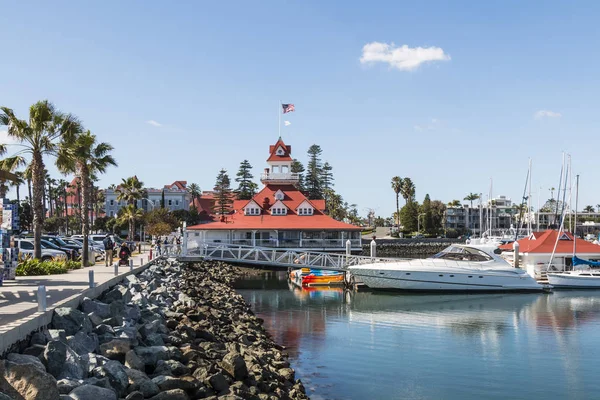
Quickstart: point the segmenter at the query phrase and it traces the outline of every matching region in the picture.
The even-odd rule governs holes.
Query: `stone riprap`
[[[433,239],[429,240],[417,239],[409,239],[379,240],[376,240],[377,247],[376,248],[377,256],[382,257],[417,258],[423,258],[428,257],[437,253],[454,243],[459,243],[464,244],[466,240],[458,239]],[[362,255],[370,256],[370,241],[364,239]]]
[[[130,400],[245,399],[307,399],[303,385],[294,375],[283,349],[271,340],[261,323],[238,293],[231,286],[237,272],[236,268],[223,263],[207,262],[190,265],[162,260],[137,276],[128,276],[125,281],[106,292],[97,300],[85,298],[78,309],[56,308],[51,325],[45,331],[33,334],[23,354],[11,353],[0,361],[0,398],[51,400],[58,399],[93,400],[126,399]]]

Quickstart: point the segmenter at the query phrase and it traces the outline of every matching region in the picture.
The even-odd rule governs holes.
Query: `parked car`
[[[80,253],[76,250],[71,248],[59,246],[48,240],[42,239],[41,238],[41,242],[44,247],[62,251],[66,254],[69,260],[76,261],[80,258]]]
[[[23,259],[25,256],[34,257],[34,245],[33,240],[23,239],[16,238],[14,242],[16,247],[19,249],[19,259]],[[42,261],[67,261],[67,256],[64,251],[63,251],[45,247],[42,243]]]
[[[88,244],[90,251],[93,251],[95,256],[95,260],[101,260],[105,257],[105,253],[104,246],[99,246],[93,243],[94,242],[89,242]],[[83,241],[81,240],[61,237],[62,241],[68,244],[72,244],[80,246],[80,248],[83,248]]]

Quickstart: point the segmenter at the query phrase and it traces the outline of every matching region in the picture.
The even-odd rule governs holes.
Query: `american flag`
[[[295,111],[295,107],[294,104],[282,104],[284,114],[289,112],[293,112]]]

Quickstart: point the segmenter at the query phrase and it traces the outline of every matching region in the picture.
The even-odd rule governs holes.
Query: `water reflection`
[[[301,288],[288,284],[284,274],[271,274],[267,278],[244,282],[241,292],[259,316],[265,320],[266,327],[275,340],[287,347],[294,364],[314,398],[448,398],[452,399],[487,398],[590,398],[589,394],[600,390],[600,383],[594,372],[600,365],[596,352],[597,331],[600,327],[600,293],[593,291],[556,292],[552,294],[407,295],[370,292],[351,293],[339,288]],[[250,289],[254,283],[261,289]]]

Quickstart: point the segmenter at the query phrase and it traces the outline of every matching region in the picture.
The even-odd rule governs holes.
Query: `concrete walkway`
[[[18,277],[13,281],[5,281],[0,288],[0,333],[11,328],[21,319],[32,315],[37,312],[37,287],[45,284],[47,295],[47,308],[50,309],[54,304],[83,291],[89,287],[89,271],[94,270],[94,280],[97,285],[107,281],[114,277],[114,267],[105,267],[105,261],[98,261],[94,266],[71,271],[66,274],[25,277]],[[142,262],[148,263],[149,252],[145,252],[140,255],[135,253],[133,257],[134,267],[142,266]],[[131,268],[121,266],[118,274],[129,272]],[[118,262],[117,257],[113,261]]]

